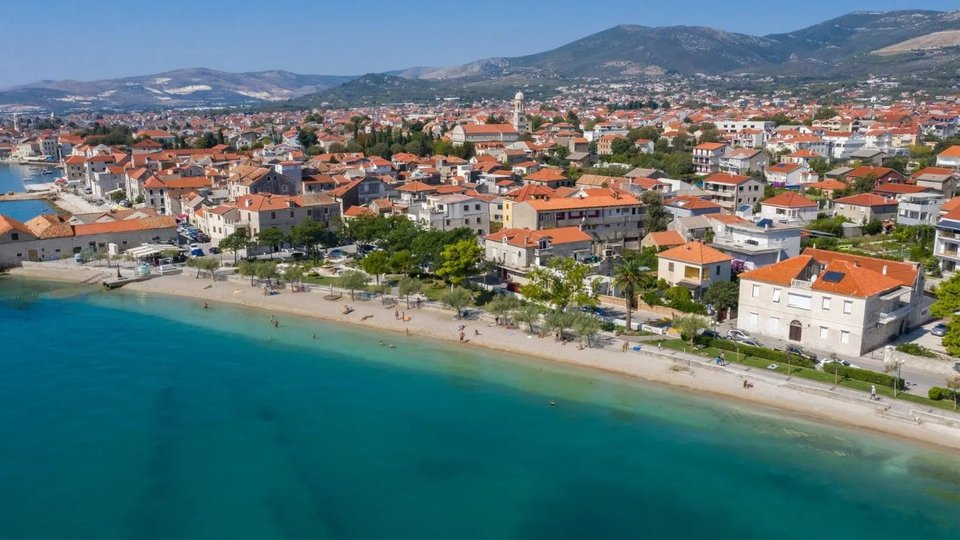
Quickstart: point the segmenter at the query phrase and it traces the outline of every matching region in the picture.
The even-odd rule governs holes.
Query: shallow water
[[[281,328],[273,329],[268,314],[219,305],[205,311],[194,301],[0,279],[0,516],[4,538],[146,538],[209,539],[338,538],[865,538],[880,534],[910,538],[955,538],[960,527],[960,458],[902,442],[775,415],[768,410],[691,396],[626,379],[391,334],[383,336],[397,348],[379,347],[377,336],[355,329],[281,316]]]
[[[25,183],[34,182],[52,182],[57,175],[37,175],[38,169],[12,164],[0,163],[0,194],[5,194],[9,192],[26,192]],[[0,202],[0,215],[8,216],[21,221],[25,221],[44,213],[53,213],[54,209],[42,200],[27,200],[25,201],[14,201]]]

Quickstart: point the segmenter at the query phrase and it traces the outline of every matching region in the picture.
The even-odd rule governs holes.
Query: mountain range
[[[508,97],[520,87],[526,92],[549,94],[556,86],[578,80],[597,79],[610,82],[668,75],[717,75],[847,80],[868,75],[898,75],[946,80],[955,85],[960,76],[960,11],[947,12],[910,10],[887,12],[854,12],[791,33],[756,36],[703,27],[619,25],[548,51],[520,57],[483,59],[459,66],[409,68],[390,72],[350,77],[294,74],[280,70],[237,74],[199,68],[178,70],[154,75],[89,82],[67,81],[43,81],[0,91],[0,110],[23,106],[32,106],[57,110],[83,108],[213,107],[274,104],[292,106],[377,104],[456,97],[463,99]]]

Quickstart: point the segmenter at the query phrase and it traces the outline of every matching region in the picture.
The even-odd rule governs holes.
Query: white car
[[[730,329],[727,334],[729,338],[735,341],[741,341],[747,339],[753,339],[748,332],[738,329]]]

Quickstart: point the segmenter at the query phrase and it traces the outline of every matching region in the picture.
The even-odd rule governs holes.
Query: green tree
[[[393,254],[390,258],[388,264],[389,270],[394,273],[401,274],[407,274],[414,271],[416,268],[416,259],[409,250],[402,250]]]
[[[256,242],[259,246],[270,248],[271,254],[272,255],[286,239],[286,235],[282,231],[275,227],[272,228],[261,230],[257,237]]]
[[[691,344],[698,333],[701,329],[708,328],[708,322],[702,317],[695,315],[686,315],[688,316],[675,317],[672,322],[673,327],[680,331],[682,339],[689,339]]]
[[[355,292],[365,288],[369,282],[369,276],[361,272],[354,270],[349,270],[339,277],[338,282],[338,286],[349,290],[351,295],[351,300],[355,300]]]
[[[389,268],[390,257],[386,251],[378,250],[368,254],[360,261],[360,265],[363,270],[369,274],[373,274],[376,280],[376,284],[380,285],[380,275],[387,272]]]
[[[621,263],[615,267],[612,282],[615,287],[624,293],[626,308],[626,328],[632,331],[632,312],[637,306],[637,295],[638,291],[649,286],[653,279],[640,262],[639,258],[632,257],[623,259]]]
[[[398,292],[405,297],[407,309],[410,309],[410,296],[414,294],[419,294],[423,289],[423,282],[418,278],[410,276],[406,276],[401,278],[398,285]]]
[[[241,275],[245,276],[249,276],[251,280],[250,283],[251,287],[254,286],[254,279],[257,274],[257,262],[253,261],[243,260],[245,261],[240,261],[237,268],[237,272]]]
[[[478,272],[478,267],[483,255],[483,249],[473,240],[463,240],[446,246],[441,253],[440,264],[435,273],[444,278],[451,284],[461,284],[470,276]]]
[[[280,276],[277,267],[277,263],[274,261],[259,261],[256,266],[256,275],[260,281],[266,280],[269,284]]]
[[[505,324],[512,313],[520,307],[520,302],[515,296],[499,295],[484,306],[486,311],[496,316],[499,324]]]
[[[286,282],[290,284],[292,290],[294,289],[295,285],[301,283],[305,275],[304,269],[298,265],[290,265],[283,271],[283,277]]]
[[[835,108],[824,106],[818,109],[814,115],[814,120],[825,120],[833,118],[839,115]]]
[[[541,311],[540,307],[532,303],[523,304],[514,314],[514,319],[519,323],[527,323],[531,334],[534,330],[533,325],[540,320]]]
[[[930,311],[933,316],[939,318],[944,318],[951,317],[955,312],[960,311],[960,272],[949,279],[941,283],[936,291],[937,300],[931,306]]]
[[[219,247],[224,250],[231,251],[234,257],[234,264],[237,265],[237,260],[238,252],[243,249],[246,249],[249,243],[249,234],[247,229],[237,229],[237,230],[223,238],[219,243]]]
[[[441,297],[441,301],[450,308],[456,310],[456,318],[459,319],[462,317],[462,310],[469,305],[472,300],[472,294],[466,289],[462,287],[452,287],[449,291],[445,291]]]
[[[850,188],[854,195],[855,194],[866,193],[872,191],[876,186],[877,178],[875,174],[868,174],[862,177],[855,178]]]
[[[955,318],[951,318],[951,319],[947,326],[947,331],[942,339],[942,343],[948,354],[955,357],[960,356],[960,325],[956,322]]]
[[[821,176],[830,170],[830,166],[829,162],[825,159],[821,158],[814,158],[809,161],[809,167],[816,173]]]
[[[201,257],[194,257],[187,260],[186,265],[189,267],[198,269],[197,270],[196,278],[198,279],[202,271],[209,272],[211,276],[212,280],[216,281],[216,274],[215,272],[219,265],[218,261],[213,258]]]
[[[550,303],[559,311],[563,311],[568,305],[573,304],[584,306],[596,305],[596,295],[586,279],[590,270],[588,266],[568,257],[555,257],[550,259],[545,267],[537,267],[528,274],[529,282],[521,288],[522,294],[529,298]]]
[[[562,341],[564,338],[564,333],[565,329],[571,327],[575,322],[578,315],[577,313],[556,310],[548,312],[544,318],[544,325],[545,329],[555,332],[558,339]]]
[[[707,304],[712,304],[716,310],[720,311],[730,309],[736,309],[739,299],[739,285],[729,281],[722,281],[714,283],[708,287],[703,296],[703,302]]]
[[[669,215],[663,204],[663,197],[658,191],[648,190],[641,193],[641,201],[646,205],[647,215],[647,219],[645,225],[645,233],[665,231],[669,220]]]
[[[317,261],[320,252],[319,247],[325,240],[329,239],[331,232],[321,223],[313,219],[306,219],[291,227],[290,241],[294,245],[304,247],[308,255]]]
[[[601,321],[596,317],[586,313],[578,313],[572,318],[571,325],[584,342],[586,347],[591,347],[591,339],[598,334],[601,328]]]

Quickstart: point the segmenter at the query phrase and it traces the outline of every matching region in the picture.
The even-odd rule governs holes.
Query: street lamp
[[[901,374],[902,366],[906,361],[903,359],[895,359],[894,362],[896,363],[897,371],[897,375],[893,387],[893,397],[897,399],[898,393],[898,388],[901,378]]]

